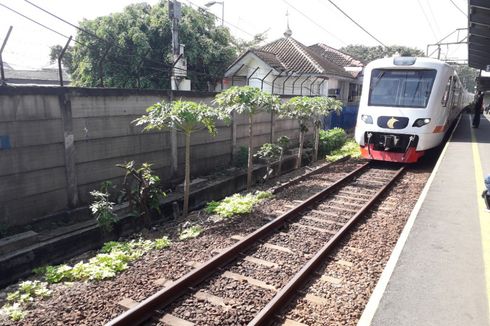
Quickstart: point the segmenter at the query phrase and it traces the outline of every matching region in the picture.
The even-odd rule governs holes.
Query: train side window
[[[450,94],[451,87],[451,83],[452,77],[450,77],[446,86],[446,87],[443,98],[442,99],[441,103],[443,107],[446,107],[449,99],[450,98],[449,94]]]

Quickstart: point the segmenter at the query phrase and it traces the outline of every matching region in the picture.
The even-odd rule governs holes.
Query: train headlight
[[[413,127],[421,127],[430,123],[431,119],[429,118],[419,118],[421,119],[417,119],[413,124]]]
[[[361,115],[361,120],[367,124],[373,124],[373,121],[372,116],[368,115]]]

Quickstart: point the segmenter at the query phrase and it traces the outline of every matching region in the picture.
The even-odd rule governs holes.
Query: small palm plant
[[[235,112],[239,114],[244,114],[248,115],[249,125],[248,162],[247,177],[247,189],[250,189],[252,182],[253,163],[252,158],[254,145],[253,142],[253,121],[254,115],[264,112],[278,111],[280,104],[280,102],[278,97],[262,91],[256,87],[246,86],[241,87],[232,87],[218,94],[215,99],[215,103],[224,111],[230,113]]]
[[[215,122],[218,118],[226,120],[228,116],[220,111],[204,104],[187,101],[176,101],[171,103],[156,103],[147,109],[147,114],[135,120],[136,125],[145,125],[144,130],[151,130],[155,129],[160,130],[171,128],[183,133],[185,136],[185,168],[184,195],[183,216],[186,217],[188,213],[189,203],[190,179],[190,152],[191,134],[202,129],[206,128],[212,136],[216,135],[216,127]]]

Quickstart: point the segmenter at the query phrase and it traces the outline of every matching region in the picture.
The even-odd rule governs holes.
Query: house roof
[[[44,84],[49,83],[58,84],[59,80],[59,73],[57,69],[28,70],[23,70],[9,69],[5,71],[5,75],[7,82],[11,81],[15,82],[20,81],[28,83],[36,83],[40,82]],[[70,76],[63,70],[63,80],[69,83]]]
[[[345,67],[364,67],[365,63],[362,61],[355,58],[350,55],[322,43],[318,43],[307,47],[322,57],[340,66]]]
[[[342,66],[328,60],[298,41],[291,37],[284,37],[265,45],[253,52],[263,60],[267,62],[265,56],[260,55],[265,52],[274,54],[276,58],[272,58],[269,54],[268,60],[274,59],[274,62],[282,64],[282,70],[289,70],[298,73],[312,74],[333,75],[346,78],[352,78],[352,75],[345,71]]]

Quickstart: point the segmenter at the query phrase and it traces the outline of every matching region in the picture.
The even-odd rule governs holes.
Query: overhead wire
[[[424,8],[421,3],[420,0],[417,0],[418,3],[420,7],[428,25],[431,30],[433,35],[435,39],[438,39],[438,36],[437,36],[435,31],[431,23],[429,17],[428,19],[427,13],[426,13]]]
[[[342,43],[343,45],[347,45],[347,43],[338,37],[321,25],[314,20],[303,12],[294,6],[288,1],[286,0],[281,0],[297,12],[316,26],[318,27],[334,38],[338,41]]]
[[[372,38],[375,40],[381,45],[386,48],[387,46],[377,38],[369,32],[357,22],[357,21],[352,18],[343,10],[336,4],[331,0],[326,0],[329,2],[345,16]]]
[[[457,10],[459,10],[466,18],[467,16],[467,14],[456,4],[453,0],[449,0],[454,6]]]

